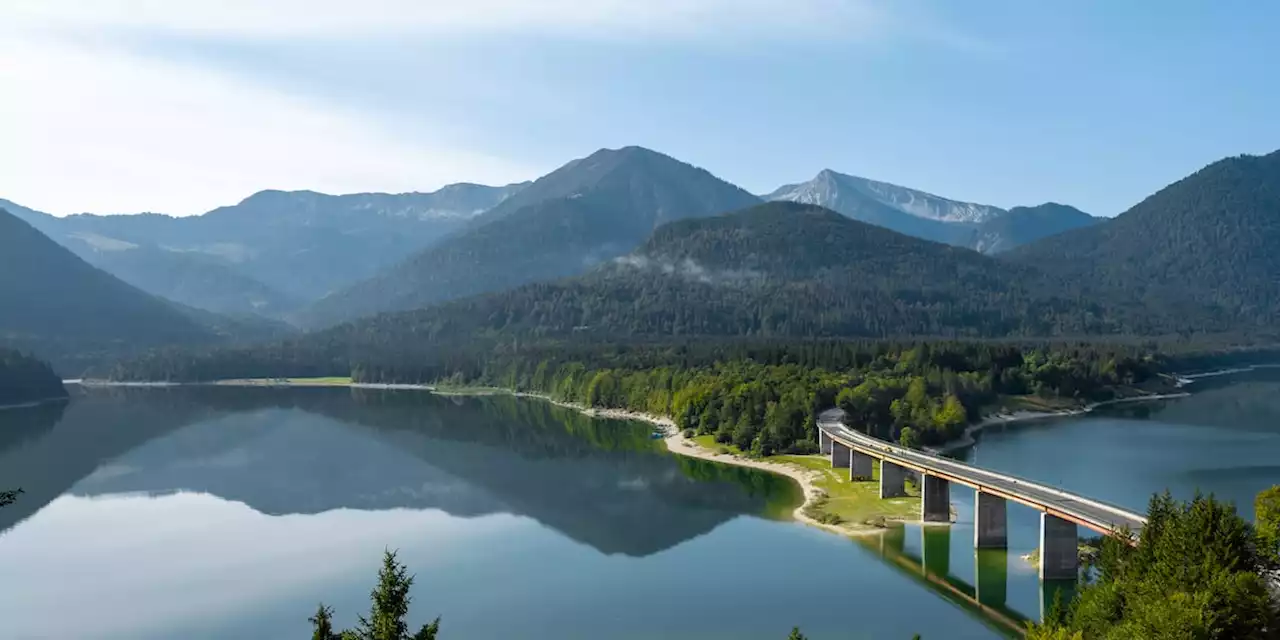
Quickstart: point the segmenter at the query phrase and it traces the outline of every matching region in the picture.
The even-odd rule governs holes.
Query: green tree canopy
[[[1270,561],[1274,564],[1280,564],[1280,485],[1276,485],[1259,493],[1255,500],[1255,526],[1260,549],[1269,556]]]
[[[1104,640],[1151,639],[1275,639],[1280,631],[1280,621],[1261,572],[1265,562],[1259,554],[1259,540],[1251,526],[1236,513],[1234,506],[1200,494],[1188,502],[1177,502],[1168,493],[1153,498],[1137,546],[1130,546],[1123,534],[1104,539],[1095,583],[1085,586],[1067,607],[1032,629],[1028,637],[1037,640],[1084,638]]]
[[[315,615],[309,619],[313,626],[313,640],[436,640],[441,620],[437,617],[433,622],[422,626],[417,633],[410,634],[406,620],[411,600],[409,593],[415,578],[407,574],[407,567],[398,561],[396,552],[388,550],[384,553],[383,564],[378,576],[378,583],[371,592],[371,609],[368,617],[360,616],[356,629],[335,633],[332,624],[332,609],[321,603]]]

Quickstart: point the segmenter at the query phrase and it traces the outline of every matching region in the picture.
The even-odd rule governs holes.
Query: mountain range
[[[0,205],[96,266],[149,293],[193,307],[235,317],[264,316],[315,329],[377,312],[403,310],[529,282],[585,273],[593,264],[630,252],[662,222],[725,212],[763,201],[707,172],[645,148],[604,149],[569,163],[533,182],[494,187],[472,184],[452,184],[432,193],[327,195],[308,191],[261,191],[237,204],[185,219],[156,214],[54,217],[1,199]],[[927,239],[994,252],[1095,220],[1074,210],[1059,217],[1057,208],[1026,217],[991,206],[955,201],[916,190],[825,170],[808,183],[785,186],[763,198],[821,205],[854,218]]]
[[[632,147],[601,151],[561,167],[479,217],[470,228],[416,254],[374,277],[321,300],[305,312],[306,324],[317,328],[376,313],[420,308],[438,302],[509,288],[523,284],[581,274],[592,266],[631,251],[662,223],[684,218],[706,216],[742,208],[760,202],[755,196],[700,169],[647,149]]]
[[[644,148],[597,151],[524,186],[459,188],[449,213],[407,206],[433,194],[335,196],[271,191],[191,220],[154,216],[52,218],[20,209],[72,245],[96,247],[93,254],[128,254],[142,273],[148,260],[179,259],[220,267],[290,263],[282,258],[249,259],[245,243],[209,243],[176,251],[182,225],[253,228],[256,239],[329,224],[310,237],[331,237],[331,247],[291,256],[292,269],[351,244],[364,249],[394,242],[355,226],[369,217],[385,229],[409,218],[424,226],[425,247],[293,314],[319,332],[283,343],[322,357],[312,370],[350,360],[354,353],[383,353],[390,359],[437,348],[509,340],[617,340],[679,336],[933,337],[1232,336],[1253,340],[1267,337],[1280,306],[1280,267],[1270,247],[1280,246],[1280,153],[1224,159],[1165,188],[1114,219],[1099,219],[1056,203],[1003,210],[829,172],[770,194],[769,203],[701,169]],[[77,350],[106,353],[175,344],[209,348],[286,332],[282,325],[203,311],[148,295],[90,266],[11,216],[3,218],[7,268],[0,296],[6,303],[0,322],[6,345],[62,354]],[[917,237],[892,230],[890,221],[907,219],[969,233],[971,243],[995,255]],[[170,262],[206,299],[220,289]],[[268,293],[222,278],[224,297]],[[841,211],[794,200],[819,200]],[[1059,231],[1019,247],[1021,240]]]
[[[273,345],[244,350],[219,350],[178,361],[161,355],[117,367],[114,376],[132,379],[211,379],[256,376],[330,375],[354,369],[423,370],[424,364],[466,360],[471,353],[545,342],[619,344],[638,341],[710,339],[728,337],[764,339],[827,338],[1082,338],[1088,336],[1164,336],[1194,331],[1221,332],[1228,328],[1210,311],[1165,313],[1146,308],[1124,291],[1071,280],[1037,268],[914,237],[855,220],[815,205],[773,201],[723,215],[679,220],[660,227],[635,251],[595,266],[584,275],[533,283],[413,310],[367,317]]]
[[[153,214],[103,216],[84,214],[58,218],[0,199],[0,206],[23,219],[87,261],[152,294],[216,312],[282,317],[304,304],[367,276],[463,227],[469,219],[489,209],[525,186],[520,184],[497,187],[457,183],[431,193],[329,195],[307,191],[262,191],[233,206],[221,207],[199,216],[177,217]]]
[[[290,331],[284,325],[259,318],[237,319],[186,306],[148,294],[91,265],[12,214],[0,208],[0,312],[0,346],[34,352],[56,363],[63,374],[76,374],[87,365],[157,347],[172,345],[215,345],[276,338]]]

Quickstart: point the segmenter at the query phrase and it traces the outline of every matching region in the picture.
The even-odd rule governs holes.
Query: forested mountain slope
[[[215,333],[165,301],[147,294],[88,264],[29,225],[0,209],[0,344],[18,347],[51,359],[66,356],[170,344],[209,344],[219,340]]]
[[[269,375],[327,375],[361,363],[429,362],[499,346],[514,348],[546,340],[608,343],[712,337],[795,338],[885,338],[889,337],[980,338],[1157,335],[1182,329],[1185,318],[1156,316],[1122,302],[1093,301],[1027,267],[1005,263],[969,250],[921,240],[853,220],[815,206],[771,202],[729,215],[673,223],[660,228],[642,247],[583,276],[466,298],[424,309],[369,317],[268,348],[215,354],[210,358],[162,357],[121,367],[116,375],[141,378],[186,377],[198,369],[213,377],[249,377]]]
[[[1269,328],[1280,315],[1280,151],[1263,156],[1239,156],[1218,161],[1154,194],[1115,219],[1051,237],[1014,250],[1006,256],[1013,262],[1036,266],[1065,279],[1095,282],[1109,289],[1127,291],[1154,313],[1172,313],[1209,306],[1216,317],[1248,331]]]
[[[758,198],[702,170],[641,147],[632,147],[602,151],[571,163],[546,176],[477,219],[477,225],[415,255],[395,267],[316,303],[303,317],[307,325],[317,327],[381,312],[422,308],[435,303],[524,284],[580,274],[595,265],[631,251],[660,224],[684,218],[712,215],[758,203]]]
[[[1034,241],[1070,230],[1095,224],[1102,220],[1070,206],[1056,203],[1046,203],[1032,207],[1014,207],[1003,215],[992,218],[978,226],[971,241],[965,245],[987,254],[1001,253]]]
[[[65,397],[67,393],[60,377],[56,375],[47,363],[13,350],[0,348],[0,407]]]

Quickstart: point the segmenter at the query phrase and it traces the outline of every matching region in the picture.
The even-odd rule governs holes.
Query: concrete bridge
[[[832,408],[818,417],[820,451],[830,455],[833,467],[850,469],[850,479],[871,479],[873,460],[880,460],[880,498],[905,496],[905,478],[917,475],[922,496],[921,517],[922,522],[950,523],[950,489],[953,482],[976,490],[974,514],[975,548],[1007,548],[1007,501],[1012,500],[1040,511],[1040,577],[1047,579],[1075,578],[1078,570],[1077,525],[1106,535],[1127,528],[1134,536],[1146,522],[1145,516],[1106,503],[1022,478],[991,471],[932,454],[905,448],[853,431],[844,424],[844,411]]]

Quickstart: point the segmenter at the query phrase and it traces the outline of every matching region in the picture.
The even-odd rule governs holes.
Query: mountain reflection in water
[[[0,512],[0,528],[8,529],[60,495],[208,493],[270,515],[313,514],[333,510],[437,509],[462,517],[502,513],[526,516],[605,553],[644,557],[700,535],[741,514],[781,517],[800,499],[790,481],[763,473],[668,455],[643,423],[590,418],[572,410],[506,396],[461,397],[416,392],[331,389],[253,389],[221,387],[184,387],[168,389],[109,388],[80,391],[65,410],[60,405],[9,416],[0,437],[0,481],[26,489],[22,502]]]

